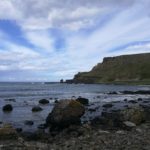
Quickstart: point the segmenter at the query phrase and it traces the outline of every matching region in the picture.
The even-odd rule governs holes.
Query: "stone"
[[[108,104],[104,104],[103,107],[105,108],[109,108],[113,107],[113,104],[109,103]]]
[[[4,124],[2,128],[0,128],[0,139],[4,140],[7,139],[11,140],[12,139],[16,139],[17,137],[17,133],[15,129],[13,128],[11,124]]]
[[[72,124],[79,124],[80,122],[80,117],[84,114],[85,110],[84,106],[80,103],[75,100],[62,100],[55,104],[55,105],[52,111],[48,116],[46,120],[46,124],[49,125],[56,126],[61,128],[61,127],[63,128],[68,126]]]
[[[25,124],[26,125],[32,126],[34,123],[34,122],[30,120],[27,120],[24,122]]]
[[[129,121],[126,121],[122,123],[127,127],[131,127],[130,128],[136,127],[135,123]]]
[[[84,105],[88,105],[89,104],[89,100],[86,98],[85,98],[80,97],[75,100],[77,101]]]
[[[36,112],[44,110],[42,108],[38,106],[34,106],[32,109],[32,112]]]
[[[39,103],[42,104],[48,104],[49,102],[50,101],[46,99],[43,99],[39,100]]]
[[[6,104],[8,105],[3,106],[3,111],[7,111],[8,112],[13,110],[13,108],[11,104]]]
[[[138,98],[138,101],[142,101],[143,99],[142,98]]]
[[[136,104],[134,103],[139,103],[135,100],[130,100],[129,103]]]
[[[137,125],[138,125],[145,121],[145,115],[144,110],[140,107],[131,107],[133,108],[129,108],[121,111],[122,119],[122,120],[126,121],[130,121],[136,124]]]

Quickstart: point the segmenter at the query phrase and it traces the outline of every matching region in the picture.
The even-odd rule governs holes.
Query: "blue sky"
[[[150,0],[81,0],[79,1],[69,0],[6,0],[1,0],[0,3],[0,75],[0,81],[58,81],[62,78],[67,79],[73,78],[73,75],[81,71],[88,71],[95,65],[103,60],[103,57],[114,56],[125,54],[130,54],[150,52],[150,9],[149,11],[150,4]]]

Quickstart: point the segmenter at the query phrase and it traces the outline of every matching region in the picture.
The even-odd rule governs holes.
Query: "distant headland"
[[[74,78],[70,80],[66,80],[67,83],[95,83],[122,84],[150,84],[150,53],[145,53],[141,54],[124,55],[113,57],[108,57],[104,58],[102,63],[98,63],[97,65],[93,67],[91,71],[87,72],[80,72],[74,76]]]

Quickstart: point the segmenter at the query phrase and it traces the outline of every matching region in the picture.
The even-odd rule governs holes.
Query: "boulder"
[[[48,104],[49,102],[50,101],[46,99],[43,99],[39,100],[39,103],[42,104]]]
[[[23,123],[26,125],[32,126],[34,123],[34,122],[30,120],[27,120]]]
[[[84,105],[88,105],[89,104],[89,100],[85,98],[80,97],[75,100],[77,101]]]
[[[138,103],[136,100],[131,100],[128,102],[134,104]]]
[[[140,107],[131,107],[133,108],[129,108],[121,111],[122,120],[125,121],[129,121],[137,125],[138,125],[145,121],[145,115],[144,110]]]
[[[34,106],[32,109],[32,112],[36,112],[44,110],[42,108],[38,106]]]
[[[6,104],[8,105],[3,106],[3,111],[12,111],[13,109],[13,108],[11,104]]]
[[[13,125],[8,124],[4,124],[2,128],[0,128],[0,140],[9,139],[9,140],[14,139],[18,138],[17,137],[17,133],[16,130],[11,126]]]
[[[62,100],[55,104],[55,105],[52,111],[48,116],[46,120],[46,124],[49,125],[54,126],[52,127],[56,126],[60,128],[68,127],[69,125],[74,124],[79,124],[80,122],[80,117],[84,114],[85,110],[84,106],[82,104],[75,100]]]
[[[113,107],[113,104],[109,103],[108,104],[104,104],[103,107],[105,108],[109,108]]]
[[[124,128],[126,126],[130,126],[131,124],[131,122],[136,125],[138,125],[145,121],[145,114],[144,110],[140,107],[134,107],[130,108],[125,108],[124,110],[114,111],[116,112],[110,111],[103,111],[101,115],[102,116],[97,119],[92,120],[92,123],[95,124],[103,125],[105,127],[117,127]]]

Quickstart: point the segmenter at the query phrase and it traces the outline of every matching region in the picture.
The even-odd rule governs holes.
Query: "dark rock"
[[[77,101],[84,105],[88,105],[89,104],[89,100],[85,98],[80,97],[75,100]]]
[[[89,108],[88,111],[93,112],[97,111],[96,110],[95,108]]]
[[[52,125],[53,127],[57,127],[62,128],[66,127],[72,124],[79,124],[80,122],[80,117],[84,114],[85,110],[84,106],[80,103],[74,100],[62,100],[58,102],[54,107],[52,111],[48,116],[46,120],[46,124],[48,125]]]
[[[39,100],[39,103],[42,104],[48,104],[49,102],[50,101],[46,99],[43,99]]]
[[[150,94],[150,91],[146,90],[140,90],[138,91],[123,91],[120,93],[127,94]]]
[[[149,103],[150,101],[149,100],[145,100],[145,101],[142,102],[144,103]]]
[[[5,101],[9,101],[16,102],[16,100],[14,99],[5,99]]]
[[[34,123],[34,122],[30,120],[27,120],[24,122],[25,124],[26,125],[32,126]]]
[[[44,110],[42,108],[38,106],[34,106],[32,109],[32,112],[36,112]]]
[[[130,107],[128,105],[124,105],[125,109],[126,108]]]
[[[129,103],[136,104],[134,103],[139,103],[135,100],[130,100]]]
[[[103,107],[105,108],[109,108],[113,107],[113,104],[109,103],[108,104],[104,104]]]
[[[142,98],[138,98],[138,101],[142,101],[143,99]]]
[[[124,99],[124,102],[127,102],[127,99]]]
[[[22,128],[16,128],[16,130],[18,133],[22,132]]]
[[[11,104],[6,104],[8,105],[3,106],[3,111],[8,111],[8,112],[13,110],[13,108]]]
[[[110,94],[115,94],[113,95],[118,94],[118,93],[114,91],[112,92],[107,93]]]
[[[59,102],[58,100],[55,100],[54,104],[55,102],[55,104]]]
[[[97,96],[97,98],[101,98],[101,96]]]
[[[62,79],[61,78],[60,83],[64,83],[64,80]]]

